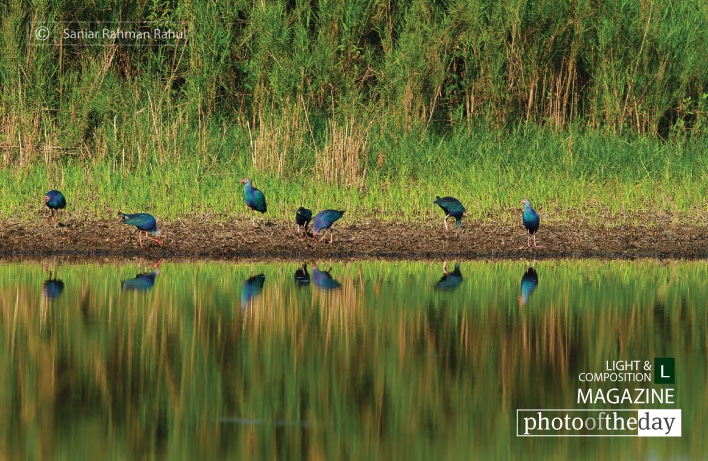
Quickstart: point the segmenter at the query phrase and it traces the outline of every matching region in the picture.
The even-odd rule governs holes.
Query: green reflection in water
[[[592,261],[544,261],[535,265],[537,285],[533,291],[522,261],[461,262],[458,274],[450,261],[445,278],[442,262],[334,262],[329,276],[341,286],[332,289],[316,280],[313,266],[296,280],[297,263],[162,263],[158,269],[131,265],[62,265],[51,275],[46,265],[6,263],[0,266],[0,458],[9,459],[126,459],[164,457],[180,459],[269,458],[294,459],[622,459],[682,457],[695,460],[708,452],[704,424],[708,406],[706,386],[708,271],[706,262]],[[676,357],[676,404],[639,406],[649,408],[680,408],[683,412],[683,438],[516,438],[517,408],[613,408],[609,405],[578,405],[579,372],[603,372],[607,360],[651,360],[655,357]],[[136,274],[154,274],[154,286],[121,290],[121,283],[136,278]],[[609,383],[591,387],[635,388],[637,384]]]

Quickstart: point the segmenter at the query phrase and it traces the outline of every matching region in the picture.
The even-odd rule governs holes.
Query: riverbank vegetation
[[[2,11],[0,73],[3,94],[0,112],[2,216],[37,216],[43,192],[54,187],[66,192],[70,211],[98,217],[119,211],[150,211],[166,220],[202,214],[227,219],[246,215],[238,182],[246,174],[267,195],[270,219],[291,219],[296,207],[341,208],[380,219],[413,220],[440,212],[431,204],[436,195],[457,195],[476,219],[494,219],[526,196],[550,219],[565,219],[580,206],[591,216],[657,209],[689,217],[705,210],[708,85],[708,7],[701,1],[595,2],[458,1],[368,2],[303,1],[191,3],[179,1],[77,5],[48,0],[33,3],[10,0]],[[105,29],[147,33],[95,39],[65,32]],[[166,39],[153,33],[157,29],[176,32]]]

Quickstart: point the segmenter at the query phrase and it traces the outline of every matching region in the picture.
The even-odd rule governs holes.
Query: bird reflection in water
[[[537,287],[538,283],[538,275],[536,270],[532,266],[528,266],[521,280],[521,293],[518,298],[518,304],[522,307],[527,303],[530,297],[533,292]]]
[[[246,310],[251,304],[254,298],[262,292],[265,280],[265,276],[263,273],[250,277],[244,281],[241,291],[241,304],[242,310]]]
[[[60,279],[57,278],[57,265],[55,261],[54,266],[54,271],[48,268],[48,264],[45,263],[45,270],[48,270],[49,274],[49,278],[43,282],[42,289],[43,294],[45,298],[52,300],[58,298],[64,290],[64,282]]]
[[[147,271],[136,275],[133,279],[129,279],[121,282],[121,288],[124,290],[147,291],[153,288],[156,278],[160,272],[160,266],[162,262],[162,258],[148,267],[152,267],[152,271]]]
[[[300,287],[303,286],[307,286],[310,284],[311,278],[307,268],[307,263],[303,263],[298,266],[297,270],[295,271],[294,278],[296,286]]]
[[[439,281],[435,285],[435,289],[443,291],[450,291],[456,289],[460,285],[463,280],[460,270],[459,262],[455,262],[455,266],[453,271],[449,272],[447,269],[447,262],[445,261],[443,265],[443,275]]]
[[[320,288],[328,290],[339,288],[341,285],[340,283],[331,277],[330,273],[332,265],[330,260],[329,269],[327,270],[320,270],[318,267],[316,262],[312,262],[312,280],[315,285]]]

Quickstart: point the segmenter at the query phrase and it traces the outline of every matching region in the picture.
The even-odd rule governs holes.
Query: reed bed
[[[150,211],[167,220],[198,214],[241,218],[247,211],[225,196],[239,197],[238,179],[248,174],[266,191],[275,219],[289,219],[297,206],[347,208],[351,213],[385,219],[420,220],[432,214],[435,195],[457,195],[476,218],[499,216],[526,195],[553,219],[568,219],[579,205],[592,218],[653,208],[695,219],[705,208],[698,198],[705,196],[708,29],[706,7],[702,1],[600,2],[581,1],[559,6],[556,2],[419,1],[407,6],[377,2],[198,2],[128,4],[112,9],[42,0],[29,13],[21,1],[11,1],[0,13],[0,86],[0,186],[4,191],[0,216],[29,219],[46,189],[59,188],[69,197],[70,209],[94,218],[116,208]],[[142,30],[158,27],[187,31],[186,39],[145,43],[63,38],[63,28],[78,30],[98,25],[135,24]],[[37,40],[38,27],[51,25],[49,40]]]

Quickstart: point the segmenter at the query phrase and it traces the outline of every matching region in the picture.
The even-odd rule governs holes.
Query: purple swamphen
[[[447,230],[447,219],[450,217],[454,217],[456,220],[456,227],[460,228],[462,227],[461,220],[465,211],[465,209],[461,202],[455,198],[450,196],[442,197],[436,196],[434,203],[441,207],[446,214],[444,220],[445,229]]]
[[[142,213],[128,214],[120,212],[119,213],[122,217],[123,223],[136,226],[139,231],[139,242],[141,247],[143,246],[142,239],[142,233],[145,233],[146,238],[155,242],[162,246],[163,244],[160,231],[157,226],[155,217],[147,213]],[[155,238],[149,236],[151,233]]]
[[[447,268],[447,262],[445,261],[443,265],[443,275],[439,281],[435,285],[435,289],[443,291],[451,291],[458,287],[462,283],[463,279],[460,269],[460,264],[456,260],[454,270],[450,273]]]
[[[253,210],[264,214],[267,210],[266,201],[263,192],[253,186],[252,182],[249,178],[245,177],[241,180],[240,184],[245,184],[244,191],[244,200],[246,204],[252,211],[252,224],[255,225]]]
[[[299,227],[303,228],[305,236],[308,233],[307,228],[309,224],[312,219],[312,211],[303,207],[299,207],[296,211],[295,219],[296,223]]]
[[[340,211],[331,209],[327,209],[319,212],[314,218],[311,236],[316,239],[318,233],[326,229],[329,231],[330,237],[329,243],[331,244],[333,239],[332,235],[331,226],[342,217],[345,212],[344,210]],[[322,236],[319,240],[320,241],[324,240],[324,236]]]
[[[339,288],[341,285],[339,282],[332,278],[330,274],[331,268],[331,260],[329,270],[321,270],[317,267],[317,263],[315,262],[312,263],[312,280],[315,285],[316,286],[323,289],[328,290]]]
[[[56,190],[51,190],[45,194],[43,199],[46,206],[50,209],[50,213],[44,217],[46,222],[49,226],[49,219],[53,217],[55,210],[64,209],[66,206],[66,200],[64,196],[60,191]]]
[[[266,276],[263,273],[250,277],[243,283],[241,293],[241,306],[244,311],[250,307],[254,298],[262,292]]]
[[[535,234],[539,228],[540,222],[540,218],[536,211],[532,207],[531,202],[525,198],[519,203],[523,205],[523,210],[522,221],[524,228],[528,231],[527,240],[527,246],[530,247],[531,245],[530,241],[533,234],[533,246],[537,248],[536,238]]]
[[[529,266],[522,277],[521,282],[521,295],[518,296],[518,300],[519,306],[523,307],[528,301],[531,295],[538,285],[538,275],[536,271],[533,267]]]

